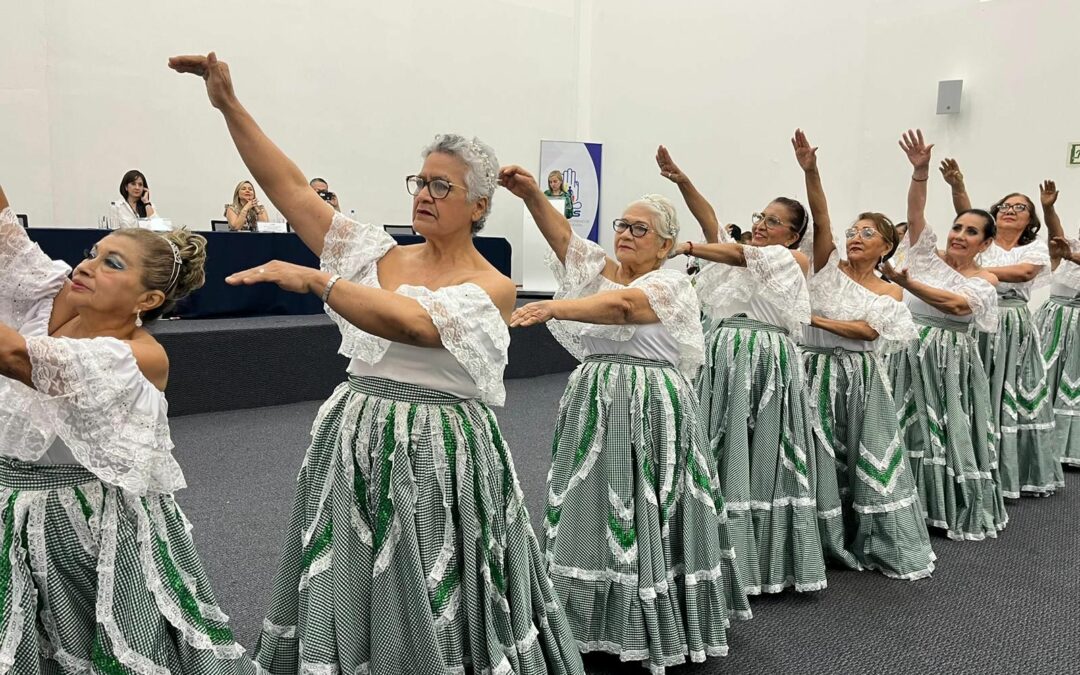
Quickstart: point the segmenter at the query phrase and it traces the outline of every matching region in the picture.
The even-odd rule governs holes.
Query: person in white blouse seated
[[[889,369],[905,447],[918,484],[920,501],[929,526],[942,529],[953,540],[982,540],[996,535],[1007,523],[994,436],[993,413],[989,383],[981,363],[972,328],[993,334],[998,328],[997,277],[978,264],[978,256],[990,247],[996,234],[996,220],[984,210],[972,209],[955,216],[943,251],[937,248],[937,237],[926,221],[925,208],[932,145],[927,145],[920,130],[905,132],[900,144],[913,168],[908,191],[908,234],[900,247],[904,268],[895,268],[887,262],[882,268],[885,276],[905,289],[904,299],[920,329],[920,336],[890,358]]]
[[[258,200],[253,186],[250,181],[242,181],[235,187],[231,204],[225,205],[224,215],[228,222],[229,231],[256,231],[258,222],[268,222],[267,210]]]
[[[156,217],[156,212],[150,198],[150,190],[145,176],[140,170],[132,169],[125,173],[120,183],[119,190],[122,199],[113,203],[111,218],[115,221],[112,225],[113,229],[136,228],[140,220]]]
[[[377,673],[422,672],[583,673],[580,655],[547,574],[544,558],[531,527],[509,452],[489,405],[502,405],[509,336],[507,324],[515,303],[516,287],[480,255],[472,241],[490,213],[498,167],[490,146],[456,135],[440,135],[423,151],[423,168],[403,181],[412,197],[413,227],[426,241],[401,247],[380,227],[356,222],[337,212],[311,188],[297,166],[274,145],[235,96],[228,67],[212,54],[171,58],[172,68],[204,77],[211,104],[223,114],[239,154],[267,196],[321,261],[321,270],[276,261],[230,276],[230,284],[273,283],[288,291],[319,295],[342,333],[341,353],[349,357],[348,378],[321,408],[301,470],[267,616],[254,655],[260,669],[273,675],[295,675],[301,654],[304,672]]]
[[[218,608],[189,532],[190,526],[171,494],[186,486],[183,474],[173,455],[164,392],[171,368],[165,351],[144,326],[204,282],[205,239],[181,230],[162,235],[139,229],[122,229],[101,239],[73,272],[65,263],[51,260],[28,238],[0,193],[0,377],[0,513],[4,592],[0,618],[4,631],[0,660],[20,673],[89,672],[100,666],[113,671],[249,675],[255,670],[231,635],[226,614]]]
[[[844,260],[834,241],[829,210],[818,167],[817,151],[799,129],[792,140],[797,161],[803,170],[813,223],[813,274],[808,284],[813,315],[799,345],[804,357],[807,391],[816,441],[835,462],[835,476],[819,466],[818,502],[820,531],[826,556],[852,569],[874,569],[892,578],[912,580],[929,577],[934,569],[934,555],[918,498],[916,483],[906,459],[886,367],[880,355],[891,345],[903,345],[919,336],[908,308],[902,303],[903,289],[878,277],[877,268],[892,256],[900,241],[894,224],[881,213],[863,212],[847,230]]]
[[[1046,496],[1065,486],[1059,448],[1055,447],[1053,395],[1049,388],[1040,333],[1033,323],[1028,305],[1033,291],[1051,283],[1051,260],[1047,241],[1039,236],[1042,225],[1033,202],[1027,195],[1014,191],[999,200],[988,209],[996,221],[997,233],[994,240],[978,259],[979,265],[999,279],[997,287],[999,312],[999,330],[979,333],[979,352],[990,382],[1002,486],[1005,497]],[[940,166],[941,173],[951,188],[954,207],[958,214],[972,209],[963,175],[956,159],[945,159]]]
[[[562,345],[583,363],[571,375],[558,412],[548,491],[545,548],[552,574],[581,650],[609,652],[658,672],[689,657],[693,662],[727,653],[726,625],[731,612],[748,619],[751,613],[729,542],[724,502],[692,382],[705,359],[699,305],[688,275],[663,267],[680,231],[675,208],[667,198],[649,194],[628,205],[615,223],[615,256],[610,258],[600,246],[576,235],[561,209],[556,209],[527,170],[511,165],[500,170],[500,183],[523,200],[551,249],[548,260],[559,285],[553,300],[530,303],[514,311],[511,327],[546,323]],[[612,607],[630,608],[615,621],[604,614]],[[641,593],[657,594],[650,603],[639,602]]]

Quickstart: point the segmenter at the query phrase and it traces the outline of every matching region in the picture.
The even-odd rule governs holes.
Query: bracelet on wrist
[[[335,274],[334,273],[328,281],[321,295],[321,299],[324,304],[326,304],[332,289],[337,282],[341,279],[341,275]]]
[[[687,250],[685,254],[688,257],[694,257],[693,250],[693,242],[689,241],[687,243]]]
[[[929,177],[930,176],[928,176],[924,178],[917,178],[916,176],[912,175],[911,180],[915,182],[927,182]]]

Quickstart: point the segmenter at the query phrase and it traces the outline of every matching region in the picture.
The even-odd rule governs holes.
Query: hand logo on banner
[[[568,168],[563,173],[564,183],[570,195],[572,201],[573,217],[579,217],[581,213],[581,209],[582,205],[580,201],[580,185],[578,180],[576,171],[572,168]]]

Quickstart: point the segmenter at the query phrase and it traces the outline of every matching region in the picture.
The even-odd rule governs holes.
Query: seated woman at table
[[[250,181],[242,181],[235,188],[231,203],[225,205],[224,215],[228,221],[229,231],[255,231],[257,222],[264,222],[268,220],[266,209],[257,200],[253,186]]]
[[[119,187],[119,192],[123,199],[113,202],[113,207],[114,228],[118,229],[138,227],[138,219],[153,218],[157,214],[151,202],[148,183],[144,174],[140,170],[132,169],[124,174]]]

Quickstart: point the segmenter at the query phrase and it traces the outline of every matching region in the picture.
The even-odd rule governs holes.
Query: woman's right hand
[[[175,56],[170,58],[168,62],[169,67],[180,73],[188,73],[198,75],[204,79],[209,99],[212,105],[219,110],[235,102],[236,98],[228,66],[226,63],[217,59],[215,52],[210,52],[207,56],[195,55]]]
[[[939,169],[946,183],[954,189],[964,187],[964,178],[957,161],[952,158],[946,158],[941,163]]]
[[[791,141],[797,161],[804,172],[810,172],[816,170],[817,166],[817,162],[816,153],[819,148],[811,146],[804,132],[800,129],[796,129],[794,136]]]
[[[1046,209],[1055,205],[1059,194],[1054,180],[1045,180],[1040,186],[1040,198],[1043,209]]]
[[[542,193],[534,176],[520,166],[514,165],[509,165],[501,168],[498,177],[498,183],[519,198],[524,200],[534,196],[538,193]]]
[[[928,170],[934,144],[927,145],[924,140],[923,135],[920,129],[913,130],[908,130],[902,137],[899,142],[900,147],[904,151],[912,165],[916,170],[923,169]]]
[[[661,175],[677,185],[690,182],[688,178],[679,168],[674,162],[665,146],[661,145],[657,149],[656,159]]]

